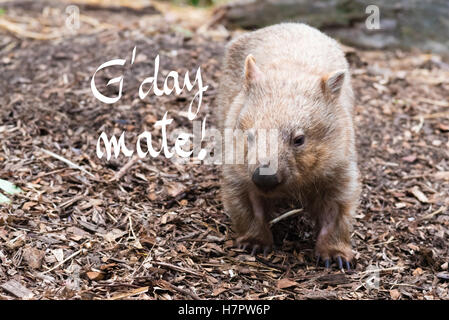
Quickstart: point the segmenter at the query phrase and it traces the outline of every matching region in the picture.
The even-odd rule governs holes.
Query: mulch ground
[[[0,299],[30,298],[35,299],[388,299],[449,299],[449,219],[449,66],[440,57],[416,52],[347,50],[357,99],[355,119],[363,189],[351,239],[356,253],[354,271],[345,272],[314,266],[312,227],[304,216],[291,217],[275,226],[279,232],[275,251],[266,257],[250,255],[232,246],[233,233],[220,201],[218,166],[190,163],[179,165],[162,156],[139,160],[115,182],[114,177],[130,160],[122,155],[109,161],[96,157],[96,143],[101,132],[118,136],[125,130],[130,149],[140,133],[148,130],[157,142],[162,134],[153,124],[168,111],[173,121],[167,131],[192,132],[192,124],[185,115],[194,93],[159,97],[150,94],[145,100],[139,100],[138,89],[142,79],[153,75],[154,59],[159,53],[161,79],[172,70],[194,73],[200,65],[204,82],[208,86],[199,118],[207,117],[207,128],[216,127],[214,104],[224,46],[232,34],[220,28],[196,33],[159,14],[114,16],[97,9],[94,15],[108,26],[82,24],[78,33],[49,40],[31,39],[0,29],[0,178],[15,183],[23,192],[10,197],[11,205],[0,205]],[[119,102],[108,106],[95,99],[90,89],[90,80],[98,66],[111,59],[130,59],[134,45],[137,51],[134,66],[125,68],[123,95]],[[108,80],[121,74],[122,70],[111,68],[97,74],[97,83],[110,95],[118,94],[112,86],[104,88]],[[42,9],[18,8],[5,14],[41,17]],[[92,173],[88,174],[50,155],[46,149]]]

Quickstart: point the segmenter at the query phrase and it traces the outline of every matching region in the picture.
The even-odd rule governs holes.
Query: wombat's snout
[[[262,165],[264,166],[257,167],[252,176],[252,180],[255,185],[260,189],[265,192],[269,191],[273,189],[281,183],[281,180],[279,176],[276,172],[269,172],[272,171],[267,165]]]

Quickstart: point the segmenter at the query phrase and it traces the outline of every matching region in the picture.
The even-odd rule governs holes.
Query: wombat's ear
[[[322,77],[322,84],[323,90],[325,93],[329,93],[332,95],[338,95],[342,87],[344,80],[346,71],[344,70],[339,70],[332,72],[329,74]]]
[[[257,81],[261,79],[263,75],[261,71],[257,65],[256,65],[254,57],[250,54],[246,57],[245,62],[244,72],[245,76],[245,85],[248,86]]]

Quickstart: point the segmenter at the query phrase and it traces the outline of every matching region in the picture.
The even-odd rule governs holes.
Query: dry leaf
[[[401,209],[407,207],[407,204],[402,202],[398,202],[400,203],[396,203],[395,206],[396,208]]]
[[[449,273],[447,272],[440,272],[435,275],[440,279],[447,280],[449,280]]]
[[[112,297],[111,300],[115,300],[127,298],[137,294],[139,294],[147,292],[149,288],[148,286],[145,287],[137,288],[124,293],[120,293]]]
[[[411,249],[415,251],[419,251],[419,247],[413,244],[410,243],[406,245]]]
[[[282,289],[294,286],[298,285],[297,284],[297,282],[291,280],[286,278],[282,279],[277,282],[277,287],[278,289]]]
[[[1,285],[0,286],[5,291],[9,292],[15,296],[22,299],[31,299],[34,295],[31,290],[30,290],[15,280],[11,280]]]
[[[407,156],[406,156],[401,159],[406,162],[411,163],[415,162],[417,158],[416,155],[412,155],[414,154]]]
[[[214,288],[212,295],[213,296],[217,296],[226,291],[227,289],[228,288],[220,287],[215,289]]]
[[[158,197],[157,196],[154,192],[150,192],[148,195],[148,197],[151,201],[155,201]]]
[[[90,280],[96,281],[104,279],[104,274],[101,272],[94,271],[90,271],[86,273],[86,274]]]
[[[441,171],[439,172],[438,172],[433,175],[435,179],[440,180],[449,180],[449,171]]]
[[[22,208],[24,210],[28,210],[39,203],[31,201],[29,201],[27,202],[25,202]]]
[[[21,235],[15,238],[14,238],[7,242],[7,247],[12,250],[16,249],[24,245],[25,243],[25,235]]]
[[[119,229],[114,228],[106,234],[105,235],[101,235],[105,238],[105,240],[112,242],[126,234],[128,233]]]
[[[64,256],[63,249],[59,248],[57,249],[51,250],[52,253],[55,257],[58,262],[62,262],[64,260]]]
[[[110,263],[108,264],[102,265],[100,266],[100,270],[102,270],[102,271],[110,269],[118,265],[115,263]]]
[[[443,131],[444,132],[448,132],[449,130],[449,126],[441,123],[438,125],[439,130]]]
[[[412,188],[411,192],[420,202],[425,203],[429,203],[429,201],[426,195],[420,190],[418,186],[416,186]]]
[[[186,188],[182,183],[176,182],[171,182],[166,188],[168,195],[172,196],[170,197],[175,197],[182,193]]]
[[[90,237],[90,234],[87,232],[77,227],[73,226],[66,229],[66,230],[69,235],[69,238],[75,241],[78,241],[84,238]]]
[[[177,217],[177,213],[175,212],[169,212],[165,214],[161,217],[160,223],[162,224],[166,224],[171,222]]]
[[[156,245],[157,242],[155,237],[146,235],[141,235],[143,236],[140,236],[139,240],[142,245],[142,246],[146,246],[150,248]]]
[[[33,269],[37,269],[41,268],[43,259],[45,255],[45,252],[38,249],[36,248],[28,247],[24,249],[23,254],[24,261]]]
[[[415,276],[419,276],[419,275],[423,274],[423,270],[422,269],[418,267],[418,268],[415,269],[412,274]]]
[[[392,289],[394,290],[390,290],[390,295],[393,300],[398,300],[400,298],[401,294],[397,289]]]
[[[146,123],[151,125],[158,121],[158,120],[155,115],[151,114],[149,114],[145,116],[144,120]]]

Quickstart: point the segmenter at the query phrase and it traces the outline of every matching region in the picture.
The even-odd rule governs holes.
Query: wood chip
[[[33,292],[15,280],[10,280],[0,286],[1,288],[19,298],[24,299],[30,299],[34,296]]]
[[[438,172],[433,175],[435,179],[440,180],[444,180],[449,181],[449,171],[442,171]]]
[[[390,290],[390,295],[393,300],[397,300],[401,297],[401,293],[396,289],[392,289],[394,290]]]
[[[127,292],[118,294],[112,297],[111,300],[118,300],[128,298],[132,296],[147,292],[149,288],[149,286],[145,286],[147,287],[143,287],[131,290]]]
[[[37,269],[41,268],[44,256],[45,256],[45,252],[38,249],[36,248],[28,247],[24,249],[23,254],[24,261],[33,269]]]
[[[447,280],[449,280],[449,273],[447,272],[440,272],[435,275],[440,279]]]
[[[429,201],[426,195],[420,190],[418,186],[416,186],[411,189],[411,193],[421,202],[427,204],[425,203],[429,203]]]
[[[219,295],[229,289],[223,287],[219,287],[219,288],[214,289],[212,293],[212,297],[213,295],[214,297]]]
[[[299,285],[298,284],[298,283],[287,278],[283,278],[285,279],[280,279],[277,283],[277,288],[279,289],[283,289],[295,286]]]
[[[96,271],[88,271],[90,272],[86,272],[87,277],[91,280],[96,281],[104,279],[104,273]]]

